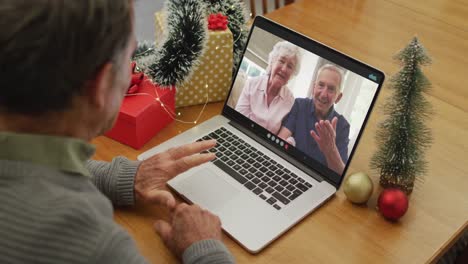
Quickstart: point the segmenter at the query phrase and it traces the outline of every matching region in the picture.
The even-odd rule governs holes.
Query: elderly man
[[[342,87],[343,73],[334,65],[328,64],[320,67],[313,87],[312,98],[300,98],[296,99],[290,113],[284,118],[282,126],[278,136],[291,143],[295,143],[298,149],[325,165],[337,173],[341,175],[348,159],[348,149],[350,125],[345,118],[334,110],[334,104],[338,103],[343,96]]]
[[[110,163],[87,161],[94,154],[94,147],[87,142],[112,127],[130,80],[130,59],[136,44],[133,28],[133,9],[131,0],[91,0],[69,1],[62,0],[44,1],[2,0],[0,4],[1,27],[0,36],[0,72],[2,83],[0,98],[0,220],[0,263],[146,263],[129,235],[113,221],[111,200],[115,205],[130,205],[139,200],[167,205],[172,213],[170,222],[158,221],[155,226],[168,248],[186,263],[233,263],[233,258],[222,243],[219,218],[195,205],[177,204],[171,194],[163,189],[165,182],[176,174],[214,158],[212,154],[198,153],[214,146],[214,141],[199,142],[169,150],[140,163],[117,157]]]

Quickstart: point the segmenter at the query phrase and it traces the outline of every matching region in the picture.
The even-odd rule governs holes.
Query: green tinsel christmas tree
[[[432,140],[431,134],[425,122],[431,113],[431,106],[422,93],[429,89],[430,83],[421,70],[421,66],[430,64],[431,60],[416,37],[402,50],[395,57],[402,65],[401,69],[390,81],[389,87],[394,90],[394,94],[384,106],[384,113],[388,118],[378,126],[377,140],[379,148],[372,158],[371,167],[380,171],[380,184],[384,187],[397,187],[409,194],[413,189],[415,180],[425,172],[426,164],[424,157],[424,150],[428,148]]]

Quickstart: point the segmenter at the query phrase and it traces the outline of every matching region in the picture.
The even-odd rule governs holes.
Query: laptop
[[[340,186],[369,115],[384,80],[384,73],[355,59],[263,17],[258,16],[254,21],[243,54],[240,66],[234,76],[230,91],[221,114],[210,119],[139,155],[138,159],[143,160],[157,153],[179,145],[212,138],[217,139],[218,145],[209,151],[216,153],[216,159],[179,175],[167,182],[168,186],[189,202],[197,204],[220,217],[223,230],[247,250],[252,253],[257,253],[332,197]],[[257,78],[268,78],[268,56],[278,42],[288,42],[298,47],[300,54],[300,68],[282,89],[288,89],[294,100],[307,100],[311,97],[318,69],[324,65],[333,65],[342,71],[341,84],[343,88],[342,98],[333,106],[333,110],[346,120],[349,126],[337,126],[336,145],[340,140],[345,142],[344,150],[340,149],[340,156],[345,165],[342,171],[329,168],[327,162],[316,157],[317,149],[311,151],[314,141],[307,141],[284,139],[277,135],[278,131],[269,127],[257,119],[253,120],[237,110],[242,93],[246,82]],[[275,115],[270,118],[284,124],[291,114],[284,117]],[[347,130],[344,137],[342,130]]]

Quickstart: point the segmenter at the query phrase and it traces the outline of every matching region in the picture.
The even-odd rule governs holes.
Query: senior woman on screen
[[[285,41],[276,43],[269,55],[268,64],[265,74],[247,79],[235,109],[253,121],[264,127],[276,135],[281,127],[281,122],[285,115],[288,114],[294,102],[293,95],[287,86],[289,80],[299,72],[301,56],[299,48],[295,45]]]

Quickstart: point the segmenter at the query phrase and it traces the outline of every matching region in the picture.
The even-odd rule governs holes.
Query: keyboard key
[[[256,185],[249,181],[250,182],[247,182],[244,186],[250,190],[254,189],[256,186]]]
[[[242,154],[241,157],[243,160],[248,160],[249,156],[246,154]],[[251,163],[253,163],[252,161]]]
[[[281,177],[277,176],[274,176],[273,179],[274,180],[277,182],[280,182],[282,180]]]
[[[278,183],[283,186],[287,186],[288,184],[288,182],[284,180],[282,180]]]
[[[258,169],[260,170],[260,171],[264,173],[268,171],[269,170],[265,167],[262,167]]]
[[[270,177],[276,176],[275,175],[273,172],[269,171],[265,174]]]
[[[262,157],[258,157],[256,160],[259,162],[263,162],[265,159]]]
[[[235,160],[237,164],[238,164],[242,165],[245,161],[239,158]]]
[[[296,198],[302,194],[302,192],[296,189],[296,191],[295,189],[290,197],[289,195],[289,199],[292,200],[296,199]]]
[[[253,167],[252,167],[247,170],[251,173],[255,173],[257,170]],[[246,164],[248,164],[247,162]]]
[[[305,181],[304,179],[300,178],[298,178],[298,181],[302,183],[306,182]]]
[[[301,183],[297,183],[299,184],[296,184],[296,187],[302,191],[304,192],[308,190],[308,187],[307,187]]]
[[[281,202],[286,205],[289,204],[290,201],[285,197],[279,193],[277,192],[276,192],[272,194],[272,196],[279,200]]]
[[[244,163],[243,162],[242,167],[247,170],[248,169],[251,167],[250,164],[246,163]]]
[[[270,204],[273,205],[277,200],[275,198],[271,197],[266,201]]]
[[[285,175],[282,175],[282,178],[286,180],[290,179],[291,177],[291,176],[287,174],[283,174]]]
[[[295,187],[293,185],[289,185],[285,188],[290,191],[294,191]]]
[[[271,165],[270,170],[274,172],[279,168],[275,166],[272,166]]]
[[[257,195],[263,192],[264,191],[260,188],[257,188],[252,191]]]
[[[308,182],[305,182],[305,185],[310,188],[314,186]]]
[[[255,178],[253,177],[255,176],[250,173],[249,173],[245,175],[246,178],[250,180],[250,179]]]
[[[224,171],[229,175],[239,182],[239,183],[243,184],[248,181],[247,180],[247,179],[242,176],[238,173],[229,167],[227,166],[222,162],[218,160],[212,163]]]
[[[290,196],[291,194],[291,192],[287,190],[284,190],[281,194],[286,197]]]
[[[262,194],[260,194],[259,197],[264,200],[266,199],[266,196]]]
[[[266,183],[267,182],[271,179],[267,176],[263,176],[261,179],[262,181]]]
[[[286,173],[282,170],[278,170],[277,172],[276,170],[276,174],[280,176],[284,175]]]
[[[261,182],[258,186],[263,189],[264,189],[268,186],[265,182]]]
[[[284,187],[283,187],[279,185],[278,184],[275,188],[276,191],[280,192],[284,190]]]
[[[269,185],[272,187],[276,186],[278,184],[274,181],[269,181],[268,184]]]
[[[241,169],[240,165],[236,164],[233,166],[233,168],[234,170],[239,171]]]
[[[274,189],[270,187],[267,187],[265,191],[271,194],[272,193],[274,192]]]
[[[290,179],[289,182],[290,183],[294,185],[295,184],[299,182],[295,179]]]
[[[259,178],[263,177],[263,173],[259,171],[258,171],[254,173],[255,176]]]
[[[274,204],[273,207],[278,210],[279,210],[282,208],[276,204]]]
[[[259,184],[260,183],[260,179],[256,178],[253,178],[251,181],[256,184]]]
[[[292,172],[286,168],[282,169],[288,174]]]
[[[218,139],[219,135],[214,132],[212,132],[209,134],[207,135],[214,139]]]
[[[241,169],[240,171],[239,169],[239,174],[242,175],[246,175],[248,173],[247,170],[243,169]]]

